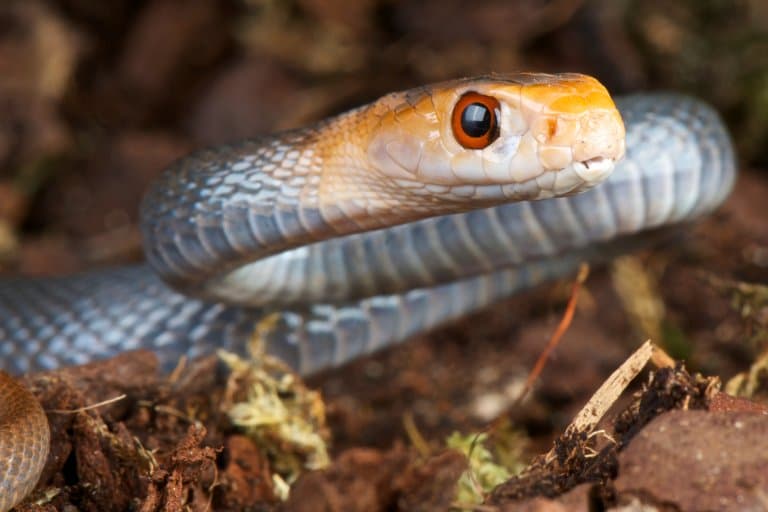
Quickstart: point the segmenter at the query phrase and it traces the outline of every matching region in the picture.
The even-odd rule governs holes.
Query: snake
[[[280,358],[304,376],[331,368],[477,310],[542,282],[568,275],[583,261],[602,261],[656,239],[654,235],[710,213],[727,198],[736,177],[734,150],[728,133],[716,111],[699,100],[673,93],[644,93],[613,99],[598,80],[581,74],[514,73],[465,78],[392,93],[366,105],[303,128],[199,150],[171,164],[148,188],[139,210],[146,262],[131,266],[101,269],[69,276],[41,278],[12,277],[0,281],[0,421],[0,512],[9,509],[34,487],[46,458],[49,433],[43,410],[10,375],[85,363],[142,347],[154,351],[165,369],[172,369],[181,356],[197,357],[221,348],[242,353],[261,319],[275,318],[265,336],[266,353]]]

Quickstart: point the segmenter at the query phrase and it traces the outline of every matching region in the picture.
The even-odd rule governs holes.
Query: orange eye
[[[500,112],[500,104],[495,98],[474,92],[467,92],[457,101],[452,114],[452,130],[457,141],[464,147],[468,149],[483,149],[492,143],[499,135],[498,122],[497,118]]]

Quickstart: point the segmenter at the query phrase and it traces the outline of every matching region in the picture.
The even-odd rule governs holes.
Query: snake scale
[[[595,79],[575,74],[551,75],[521,73],[461,79],[390,94],[370,104],[302,129],[202,150],[175,162],[149,189],[140,210],[147,264],[56,278],[12,278],[0,282],[0,368],[17,373],[83,363],[140,347],[155,350],[165,368],[172,368],[181,355],[193,357],[221,348],[242,352],[257,322],[270,313],[279,319],[268,334],[267,350],[305,374],[337,365],[483,307],[526,288],[571,272],[581,261],[599,261],[647,242],[654,231],[695,219],[715,209],[727,196],[736,177],[733,145],[716,112],[697,100],[673,94],[642,94],[613,100]],[[32,397],[6,374],[0,373],[0,512],[9,509],[33,488],[46,457],[48,443],[45,416]]]

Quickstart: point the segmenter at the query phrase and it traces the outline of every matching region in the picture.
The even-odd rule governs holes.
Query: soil
[[[141,259],[136,208],[146,184],[170,161],[199,146],[301,125],[398,89],[455,76],[516,69],[573,70],[595,74],[615,92],[670,88],[702,96],[722,112],[738,144],[741,173],[733,194],[719,211],[658,246],[592,271],[579,296],[576,317],[525,401],[517,400],[529,372],[560,320],[573,279],[545,285],[402,345],[299,383],[277,371],[280,397],[303,405],[300,413],[314,429],[312,448],[328,443],[328,465],[286,481],[320,452],[271,432],[260,437],[233,422],[229,411],[248,394],[249,377],[234,376],[216,357],[188,362],[171,375],[162,375],[151,352],[133,352],[108,361],[24,377],[46,408],[53,432],[51,453],[37,490],[18,510],[330,510],[608,510],[768,510],[768,209],[768,158],[760,151],[768,140],[768,110],[763,89],[768,77],[768,13],[754,2],[477,1],[425,0],[419,2],[315,0],[264,1],[96,0],[17,0],[0,5],[0,269],[7,273],[53,275]],[[573,432],[566,427],[606,378],[648,337],[674,357],[677,365],[642,372],[593,432]],[[469,459],[446,442],[455,431],[473,440]],[[465,471],[484,449],[497,458],[464,477]],[[481,487],[485,471],[505,466],[505,477]],[[475,505],[468,504],[461,488],[474,489]]]

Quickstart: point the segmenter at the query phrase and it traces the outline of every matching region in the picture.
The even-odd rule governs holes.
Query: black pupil
[[[487,107],[480,103],[472,103],[466,107],[462,113],[461,126],[464,132],[471,137],[480,137],[485,135],[491,130],[491,113]]]

